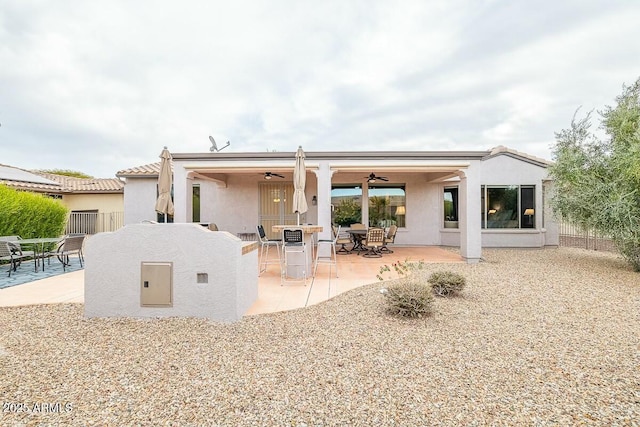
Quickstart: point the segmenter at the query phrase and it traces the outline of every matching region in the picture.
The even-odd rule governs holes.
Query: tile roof
[[[38,192],[59,193],[62,191],[62,187],[58,184],[50,184],[36,183],[14,180],[4,179],[0,178],[0,183],[14,189]]]
[[[57,194],[70,193],[123,193],[124,182],[116,178],[77,178],[54,174],[35,171],[29,171],[14,167],[0,164],[0,183],[19,190]]]
[[[487,158],[503,154],[510,155],[530,162],[539,164],[543,166],[549,166],[553,164],[551,161],[531,155],[500,145],[491,149],[489,154]]]
[[[118,193],[123,192],[124,182],[116,178],[79,178],[47,173],[42,173],[34,172],[46,178],[59,183],[62,187],[62,191],[66,193]]]
[[[155,163],[149,164],[130,168],[118,171],[116,174],[117,177],[129,177],[134,176],[138,177],[143,176],[152,177],[156,177],[159,175],[160,167],[160,161]]]

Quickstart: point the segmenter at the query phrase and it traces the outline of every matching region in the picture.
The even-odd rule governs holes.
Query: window
[[[458,228],[458,187],[444,187],[444,228]]]
[[[488,229],[503,228],[517,229],[520,228],[535,228],[535,186],[482,186],[481,202],[482,228]]]
[[[348,184],[346,185],[336,185],[332,186],[331,195],[331,203],[333,207],[332,212],[332,222],[337,225],[341,225],[347,227],[353,224],[362,222],[362,187],[358,184]]]
[[[197,223],[201,222],[200,209],[200,185],[195,183],[192,187],[192,222]]]
[[[369,226],[387,227],[395,223],[399,227],[405,227],[406,205],[405,186],[396,184],[369,185],[368,197],[369,199]]]

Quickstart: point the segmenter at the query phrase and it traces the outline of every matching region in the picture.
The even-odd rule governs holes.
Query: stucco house
[[[331,223],[347,224],[355,222],[384,226],[398,224],[396,245],[435,245],[460,247],[461,255],[472,263],[480,260],[482,247],[541,247],[558,245],[558,230],[545,199],[550,184],[547,171],[550,162],[500,146],[486,151],[422,151],[306,152],[306,197],[309,209],[300,222],[324,226],[319,238],[330,238]],[[255,232],[256,225],[262,224],[268,232],[274,224],[295,224],[296,216],[292,211],[294,152],[213,153],[172,153],[173,161],[175,222],[215,223],[218,228],[235,234]],[[126,180],[124,194],[125,224],[158,219],[154,209],[157,192],[158,163],[120,171],[115,175]]]
[[[124,181],[116,178],[78,178],[35,171],[30,171],[6,165],[0,165],[0,183],[17,190],[35,192],[60,200],[64,206],[68,208],[71,214],[67,231],[93,234],[97,232],[117,229],[123,225],[124,197]]]

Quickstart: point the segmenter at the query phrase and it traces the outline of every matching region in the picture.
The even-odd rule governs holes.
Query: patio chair
[[[70,265],[70,255],[75,254],[78,256],[80,266],[83,267],[83,261],[84,259],[82,250],[85,237],[85,234],[77,234],[73,235],[67,235],[58,247],[55,255],[62,264],[63,266],[63,271],[66,271],[66,267]]]
[[[281,269],[281,286],[285,282],[289,280],[291,276],[289,274],[290,270],[295,272],[296,279],[302,279],[306,283],[308,273],[307,256],[307,248],[304,239],[304,231],[300,228],[291,227],[283,229],[283,263]]]
[[[393,244],[395,240],[395,238],[397,231],[397,225],[394,224],[390,226],[386,236],[385,237],[382,247],[380,248],[380,252],[389,253],[393,253],[393,250],[390,250],[387,245],[389,244]]]
[[[346,245],[351,245],[353,242],[351,236],[348,232],[342,232],[341,227],[340,225],[336,234],[337,236],[336,245],[340,244],[341,246],[337,253],[343,255],[352,254],[352,249],[347,249]]]
[[[21,239],[21,237],[19,236],[0,236],[0,241],[4,241],[13,242]]]
[[[8,277],[10,277],[12,271],[16,271],[22,260],[28,257],[28,255],[23,254],[18,245],[16,245],[7,241],[0,240],[0,261],[9,261]]]
[[[269,261],[269,248],[275,246],[277,252],[278,258],[277,263],[280,264],[282,263],[280,248],[282,241],[280,240],[271,239],[267,238],[266,234],[262,225],[258,225],[256,228],[258,233],[259,240],[261,245],[259,257],[259,275],[266,271],[267,264],[275,264],[275,261]]]
[[[363,245],[366,249],[366,252],[363,253],[363,257],[382,257],[382,254],[379,249],[384,243],[385,238],[384,229],[380,228],[373,227],[368,229],[365,240],[363,241]]]
[[[26,257],[35,257],[36,255],[34,250],[24,250],[24,248],[20,245],[19,241],[23,239],[19,236],[0,236],[0,241],[4,241],[11,242],[20,253]]]
[[[329,264],[329,276],[331,276],[331,266],[335,264],[336,272],[336,277],[338,277],[337,257],[336,246],[339,235],[341,230],[341,226],[336,227],[332,226],[333,239],[319,239],[317,242],[317,246],[315,257],[314,277],[316,274],[319,263],[325,263]],[[328,256],[319,256],[323,246],[328,246],[329,252]]]

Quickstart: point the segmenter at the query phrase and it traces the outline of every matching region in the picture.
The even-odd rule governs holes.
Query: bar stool
[[[261,247],[260,252],[259,269],[260,267],[259,275],[264,272],[267,268],[267,264],[274,264],[277,262],[274,260],[269,260],[269,247],[275,246],[277,251],[278,257],[277,263],[280,265],[282,261],[280,250],[281,240],[269,239],[266,236],[263,225],[258,225],[257,230],[260,241]]]
[[[336,248],[336,243],[341,230],[341,226],[336,227],[332,226],[333,239],[329,240],[325,239],[318,239],[315,260],[314,275],[315,277],[319,263],[325,263],[329,264],[329,276],[331,276],[331,266],[335,264],[336,274],[336,279],[338,276],[337,255]],[[328,246],[329,254],[324,256],[320,256],[323,246]]]
[[[289,281],[302,279],[306,286],[308,269],[307,260],[307,248],[303,238],[304,234],[302,228],[285,228],[283,231],[283,253],[284,261],[281,268],[281,285]],[[289,275],[290,270],[294,273]]]

